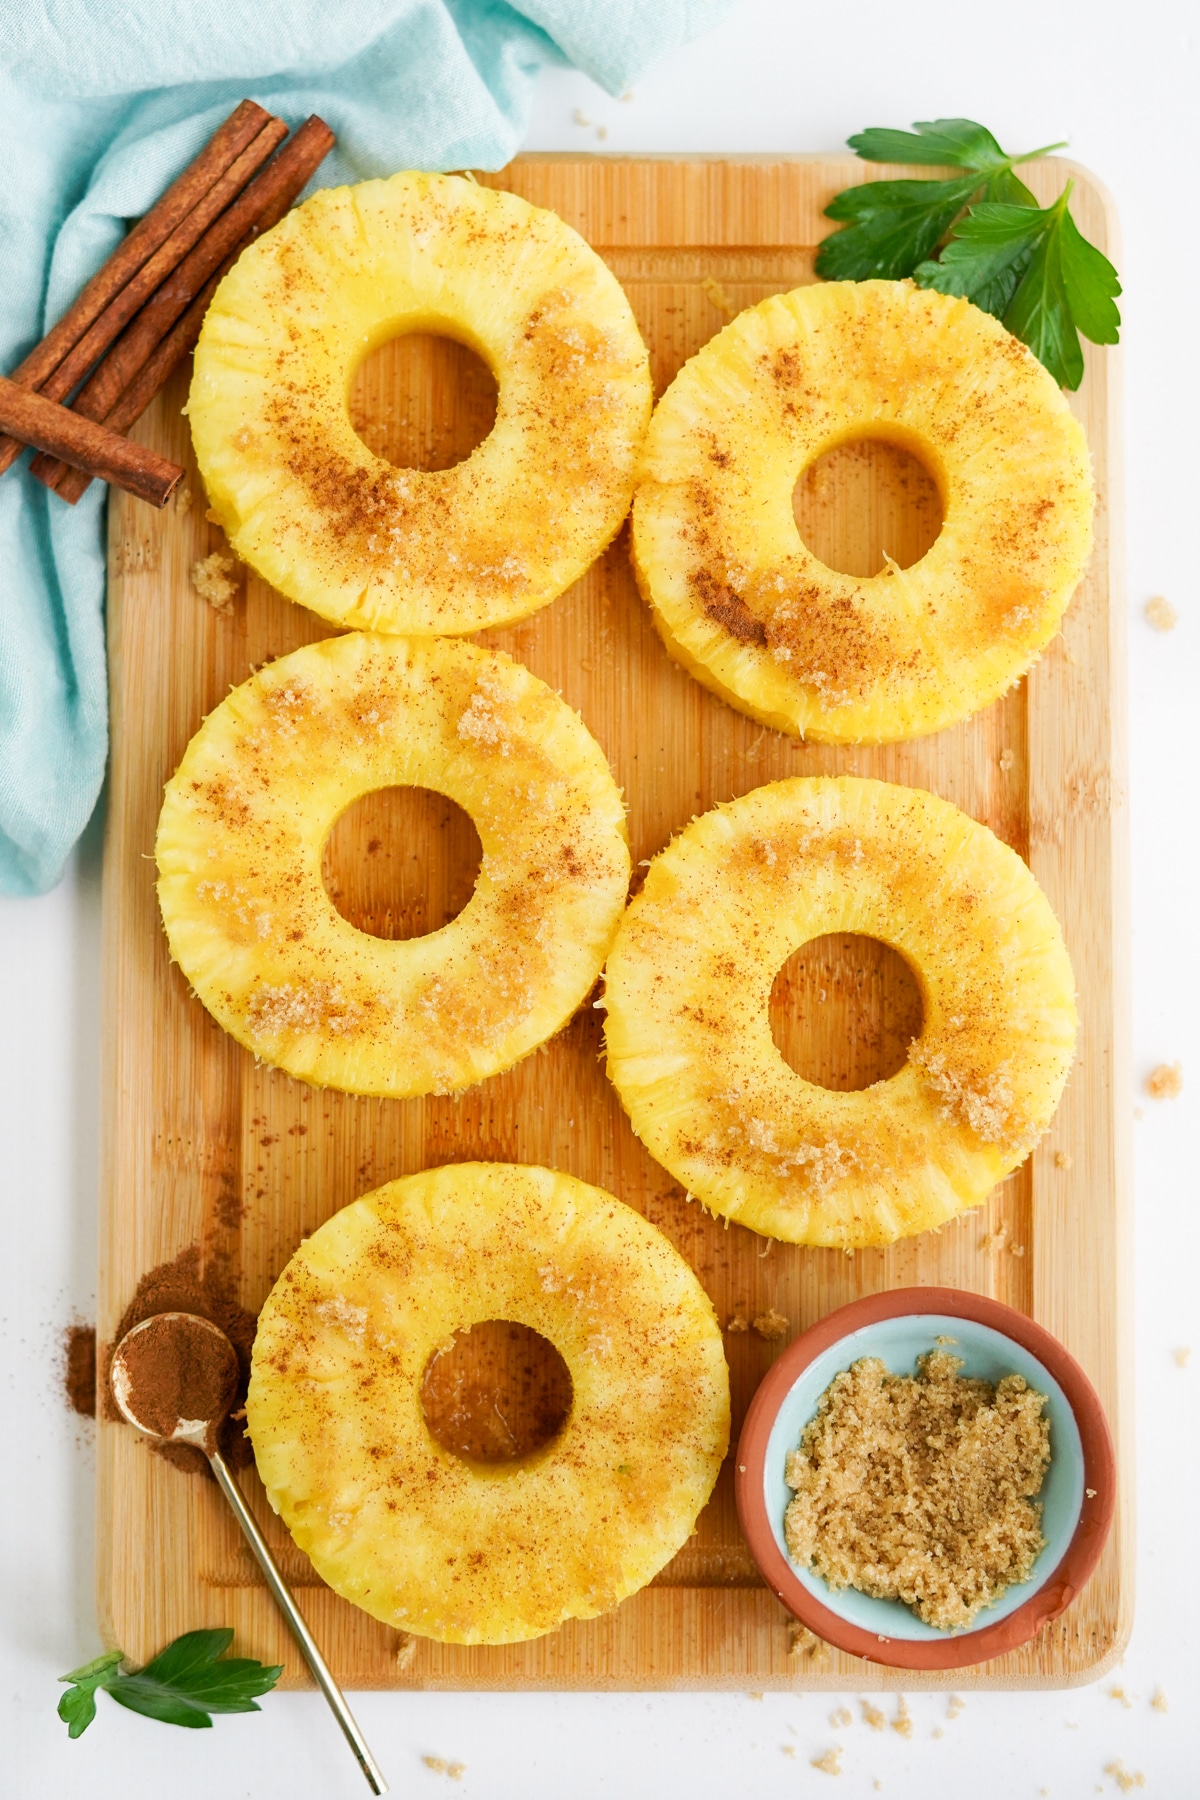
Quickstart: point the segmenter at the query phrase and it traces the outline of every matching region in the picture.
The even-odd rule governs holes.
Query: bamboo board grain
[[[370,1186],[429,1165],[472,1157],[546,1162],[609,1188],[660,1226],[692,1261],[724,1321],[776,1309],[792,1335],[857,1294],[918,1282],[946,1283],[1006,1299],[1055,1332],[1093,1377],[1117,1434],[1123,1482],[1117,1525],[1101,1567],[1081,1599],[1031,1646],[953,1679],[953,1686],[1035,1687],[1090,1680],[1121,1652],[1130,1626],[1132,1548],[1129,1467],[1128,1007],[1123,668],[1113,354],[1087,349],[1087,377],[1074,403],[1088,431],[1099,493],[1095,555],[1060,635],[1024,683],[967,724],[908,745],[852,750],[806,745],[761,729],[700,688],[666,658],[631,579],[624,535],[568,594],[524,624],[485,636],[523,661],[581,711],[626,791],[634,859],[648,858],[693,814],[786,773],[853,772],[929,788],[983,821],[1027,858],[1062,922],[1081,991],[1082,1051],[1052,1128],[1029,1162],[971,1216],[891,1249],[851,1255],[775,1244],[704,1215],[636,1143],[598,1062],[599,1015],[587,1006],[546,1051],[462,1097],[383,1103],[308,1089],[253,1061],[208,1018],[168,959],[156,912],[150,856],[162,787],[203,715],[258,664],[331,630],[243,571],[232,611],[219,615],[192,590],[189,568],[224,541],[206,516],[176,382],[142,423],[143,439],[189,467],[189,496],[160,514],[113,494],[109,602],[113,751],[105,868],[106,1066],[100,1336],[108,1340],[141,1274],[195,1241],[233,1273],[246,1306],[256,1309],[301,1236]],[[252,1471],[243,1483],[339,1676],[352,1687],[864,1687],[922,1685],[838,1654],[813,1662],[791,1657],[787,1615],[759,1581],[737,1530],[728,1465],[694,1538],[653,1585],[608,1616],[518,1647],[466,1649],[410,1639],[371,1620],[325,1590],[268,1510]],[[828,197],[868,172],[851,158],[527,158],[488,180],[555,209],[594,244],[624,285],[650,349],[657,392],[725,319],[727,312],[809,280]],[[122,1427],[100,1424],[99,1604],[104,1636],[140,1661],[187,1627],[232,1623],[241,1649],[298,1670],[296,1656],[212,1488],[165,1465]],[[432,927],[459,905],[473,877],[471,828],[430,802],[384,795],[340,824],[330,843],[327,880],[344,911],[380,934]],[[853,938],[810,945],[781,977],[773,1006],[780,1046],[828,1085],[857,1085],[884,1072],[907,1038],[905,974],[885,952]],[[486,429],[490,396],[455,348],[438,341],[385,347],[362,372],[351,399],[362,435],[389,453],[430,465],[454,460]],[[826,555],[878,559],[882,533],[923,533],[920,496],[897,494],[897,471],[863,451],[834,464],[799,502]],[[727,1336],[736,1426],[778,1347],[751,1331]],[[1113,223],[1103,193],[1078,169],[1073,204],[1085,233],[1112,250]],[[1059,190],[1063,166],[1042,164],[1029,177],[1046,199]]]

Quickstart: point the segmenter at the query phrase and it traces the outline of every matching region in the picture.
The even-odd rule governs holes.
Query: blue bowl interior
[[[963,1362],[962,1374],[996,1383],[1006,1375],[1017,1373],[1048,1399],[1051,1460],[1038,1497],[1043,1506],[1042,1529],[1046,1544],[1028,1581],[1009,1587],[996,1603],[977,1614],[971,1630],[983,1629],[1017,1610],[1048,1579],[1067,1550],[1079,1520],[1084,1498],[1084,1462],[1081,1440],[1072,1409],[1060,1386],[1033,1355],[1005,1335],[972,1320],[933,1314],[914,1314],[878,1321],[841,1339],[810,1364],[784,1398],[768,1440],[764,1474],[766,1509],[780,1551],[802,1586],[817,1600],[851,1624],[886,1638],[916,1640],[943,1639],[949,1634],[920,1620],[904,1602],[875,1599],[850,1588],[834,1592],[815,1571],[800,1567],[789,1557],[784,1532],[784,1515],[793,1493],[784,1480],[786,1456],[799,1445],[803,1429],[816,1414],[819,1398],[836,1375],[863,1357],[879,1357],[894,1374],[916,1374],[916,1358],[934,1348],[939,1335],[955,1340],[945,1347]]]

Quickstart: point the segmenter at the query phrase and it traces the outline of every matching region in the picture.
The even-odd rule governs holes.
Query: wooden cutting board
[[[888,1250],[847,1254],[778,1244],[708,1217],[636,1143],[598,1059],[601,1015],[589,1006],[541,1053],[462,1097],[385,1102],[308,1089],[243,1052],[204,1012],[169,959],[157,916],[151,855],[162,787],[205,714],[258,665],[332,630],[242,569],[230,611],[208,605],[189,580],[194,563],[224,546],[191,459],[181,376],[143,420],[143,439],[190,468],[186,491],[162,513],[112,494],[109,617],[113,747],[105,868],[105,1126],[99,1332],[108,1342],[141,1274],[194,1243],[233,1274],[245,1306],[256,1310],[301,1237],[371,1186],[430,1165],[476,1157],[552,1164],[611,1190],[652,1219],[694,1264],[724,1323],[778,1312],[790,1337],[856,1295],[913,1283],[944,1283],[999,1297],[1034,1317],[1067,1344],[1096,1383],[1117,1436],[1124,1482],[1117,1524],[1101,1566],[1081,1599],[1031,1646],[954,1679],[892,1674],[842,1655],[790,1654],[789,1618],[758,1577],[737,1528],[728,1463],[694,1538],[653,1585],[608,1616],[521,1646],[470,1649],[405,1638],[327,1591],[270,1513],[252,1470],[242,1480],[337,1674],[351,1687],[1057,1686],[1094,1678],[1123,1648],[1131,1617],[1128,1151],[1129,1108],[1124,685],[1113,352],[1087,352],[1088,375],[1073,403],[1089,434],[1099,493],[1095,555],[1061,633],[1026,681],[969,723],[919,741],[877,749],[821,748],[765,731],[706,692],[668,660],[634,587],[624,534],[569,593],[522,625],[486,635],[565,695],[600,741],[627,796],[634,860],[648,859],[694,814],[782,775],[849,772],[932,789],[983,822],[1026,857],[1062,922],[1081,992],[1082,1050],[1055,1121],[1033,1157],[973,1215]],[[734,311],[810,280],[828,198],[872,172],[854,159],[526,157],[488,180],[554,209],[594,244],[623,284],[649,346],[657,392]],[[99,1607],[105,1638],[141,1661],[185,1628],[232,1623],[240,1649],[301,1673],[294,1650],[212,1485],[167,1466],[125,1427],[100,1424]],[[448,805],[412,794],[379,796],[339,822],[327,854],[329,890],[346,914],[383,936],[436,928],[469,894],[477,849],[470,826]],[[782,973],[771,1008],[781,1048],[803,1072],[832,1086],[860,1086],[893,1070],[911,1031],[912,980],[892,952],[853,937],[810,944]],[[489,426],[490,380],[467,352],[440,339],[385,345],[359,373],[351,403],[364,438],[396,459],[441,467],[466,453]],[[797,489],[798,520],[818,555],[861,574],[920,555],[939,523],[926,479],[883,448],[843,451]],[[727,1334],[736,1429],[780,1342],[743,1328]],[[465,1374],[517,1417],[530,1398],[513,1388],[513,1355],[493,1343]],[[1113,250],[1113,221],[1103,192],[1076,169],[1075,214],[1088,237]],[[1045,200],[1060,189],[1062,167],[1041,164],[1028,177]]]

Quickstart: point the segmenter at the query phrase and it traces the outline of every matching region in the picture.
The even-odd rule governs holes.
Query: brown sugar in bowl
[[[1079,1364],[1051,1334],[1021,1313],[995,1300],[949,1288],[913,1287],[861,1298],[825,1317],[789,1346],[775,1363],[753,1397],[738,1444],[734,1489],[741,1528],[765,1580],[790,1612],[823,1641],[867,1661],[921,1671],[957,1669],[989,1661],[1026,1643],[1073,1602],[1096,1567],[1112,1524],[1116,1502],[1116,1462],[1110,1431],[1097,1394]],[[1041,1495],[1056,1477],[1053,1513],[1048,1499],[1044,1529],[1048,1540],[1029,1581],[980,1614],[973,1628],[951,1633],[924,1626],[902,1601],[873,1601],[851,1589],[833,1593],[813,1572],[801,1570],[787,1555],[783,1534],[783,1463],[833,1375],[865,1356],[879,1355],[896,1374],[911,1371],[898,1365],[911,1340],[930,1350],[939,1336],[955,1338],[954,1354],[966,1356],[966,1374],[984,1373],[972,1364],[972,1348],[1004,1354],[996,1336],[1015,1349],[1010,1372],[1026,1373],[1030,1358],[1050,1381],[1041,1381],[1035,1368],[1025,1377],[1044,1392],[1051,1387],[1051,1463]],[[905,1332],[905,1350],[896,1355],[897,1330]]]

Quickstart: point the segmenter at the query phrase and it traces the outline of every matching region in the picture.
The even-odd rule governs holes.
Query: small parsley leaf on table
[[[912,278],[921,286],[964,297],[996,316],[1033,351],[1062,386],[1078,388],[1084,369],[1079,333],[1100,344],[1118,342],[1120,317],[1114,298],[1122,291],[1113,265],[1081,235],[1069,211],[1070,184],[1056,202],[1043,210],[1015,173],[1015,167],[1060,146],[1009,157],[986,127],[962,118],[918,123],[913,132],[871,128],[848,140],[863,160],[958,167],[969,173],[949,180],[892,180],[869,182],[843,191],[826,207],[826,215],[844,227],[823,240],[816,257],[816,272],[826,279]]]
[[[95,1691],[103,1687],[117,1703],[146,1716],[188,1728],[211,1728],[212,1714],[259,1711],[255,1698],[274,1688],[283,1666],[266,1666],[253,1659],[223,1657],[234,1636],[232,1628],[193,1631],[180,1636],[141,1670],[125,1676],[118,1671],[123,1653],[112,1650],[60,1679],[73,1684],[61,1698],[57,1712],[68,1726],[70,1738],[78,1738],[96,1716]]]

